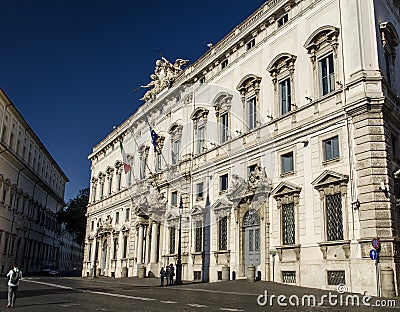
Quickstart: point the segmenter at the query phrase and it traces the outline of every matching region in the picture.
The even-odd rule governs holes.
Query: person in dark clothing
[[[173,264],[171,263],[169,267],[169,285],[173,285],[173,280],[175,275],[174,270],[175,270]]]
[[[166,275],[166,272],[163,267],[161,267],[160,274],[160,286],[163,287],[164,283],[164,279]]]

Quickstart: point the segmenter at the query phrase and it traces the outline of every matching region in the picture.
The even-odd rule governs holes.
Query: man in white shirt
[[[13,307],[15,305],[16,295],[17,290],[19,285],[19,281],[22,277],[22,272],[18,269],[18,265],[16,263],[13,265],[13,269],[12,269],[7,273],[8,281],[8,303],[7,308]]]

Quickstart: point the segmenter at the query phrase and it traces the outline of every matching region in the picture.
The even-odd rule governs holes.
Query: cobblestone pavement
[[[135,278],[121,278],[117,279],[109,278],[49,277],[28,277],[22,280],[17,295],[16,310],[21,311],[38,311],[42,312],[51,311],[165,311],[173,309],[179,311],[284,311],[400,311],[400,299],[391,301],[367,297],[345,293],[341,294],[336,291],[329,292],[316,289],[299,287],[270,282],[259,282],[252,283],[242,280],[213,283],[203,283],[187,282],[180,286],[159,287],[159,280],[154,278],[139,279]],[[7,282],[5,278],[0,287],[0,311],[10,311],[6,308],[7,302]],[[392,305],[385,308],[377,305]]]

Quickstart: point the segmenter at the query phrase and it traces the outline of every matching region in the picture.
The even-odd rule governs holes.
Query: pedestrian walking
[[[170,274],[169,281],[169,285],[173,285],[173,280],[175,275],[174,270],[175,270],[173,264],[171,263],[169,267],[169,276]]]
[[[167,264],[165,271],[166,271],[165,275],[166,279],[166,284],[167,286],[171,284],[169,284],[170,276],[170,269],[168,265]]]
[[[160,286],[163,287],[165,275],[166,275],[166,272],[163,267],[161,267],[160,274]]]
[[[16,264],[17,263],[13,264],[13,269],[12,269],[7,273],[8,281],[8,303],[7,308],[13,307],[15,305],[16,297],[16,293],[19,285],[19,281],[22,277],[22,271],[18,269],[18,265]]]

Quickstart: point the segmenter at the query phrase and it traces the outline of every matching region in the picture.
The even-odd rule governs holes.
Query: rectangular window
[[[204,76],[200,78],[199,83],[201,84],[205,83],[205,77]]]
[[[172,164],[176,164],[178,163],[179,155],[180,144],[180,140],[176,140],[173,142],[172,157]]]
[[[162,154],[161,152],[157,152],[156,155],[156,171],[159,172],[161,171],[162,167],[161,168],[162,164]]]
[[[219,246],[219,250],[227,250],[227,215],[219,220],[219,242],[218,240]]]
[[[289,77],[279,82],[279,91],[280,111],[281,115],[283,115],[291,111],[291,92],[290,83],[290,79]]]
[[[5,235],[5,240],[3,253],[6,254],[7,254],[9,242],[9,235],[7,232]]]
[[[282,241],[283,245],[294,245],[295,243],[295,220],[294,207],[294,203],[291,203],[287,204],[283,204],[282,207]]]
[[[326,221],[327,241],[335,241],[344,239],[343,230],[343,220],[342,207],[342,203],[341,199],[342,195],[341,193],[330,195],[326,195]]]
[[[329,54],[329,55],[319,60],[320,82],[320,88],[321,96],[323,96],[333,91],[334,91],[335,86],[334,71],[334,67],[333,54]]]
[[[201,221],[197,221],[196,223],[195,236],[195,251],[197,252],[201,252],[202,250],[202,234],[203,232],[202,223]]]
[[[392,144],[392,154],[394,157],[398,157],[399,152],[398,149],[398,137],[392,134],[391,138]]]
[[[121,189],[121,174],[120,170],[117,174],[117,191],[119,192]],[[132,171],[129,171],[129,175],[130,177],[130,172]]]
[[[115,215],[115,223],[116,225],[119,224],[119,212],[116,212]]]
[[[248,122],[248,129],[250,130],[255,128],[256,126],[256,97],[253,97],[248,100],[247,99],[247,104]]]
[[[118,238],[114,238],[114,244],[113,255],[113,259],[117,259],[118,243]]]
[[[284,25],[288,20],[288,14],[284,14],[284,15],[280,17],[277,21],[278,28]]]
[[[223,68],[227,67],[228,63],[228,59],[226,59],[222,61],[221,65],[221,69],[225,69]]]
[[[1,138],[4,143],[6,143],[7,133],[7,127],[5,126],[3,126],[2,133],[2,138]]]
[[[170,246],[169,250],[170,254],[175,254],[175,231],[176,233],[175,227],[171,227],[170,230],[170,234],[169,239],[170,237],[169,244],[169,248]]]
[[[91,231],[95,230],[94,229],[94,221],[91,221]]]
[[[202,183],[198,183],[197,186],[197,199],[203,199],[203,183],[201,182]]]
[[[108,185],[109,187],[108,192],[109,197],[110,196],[112,192],[112,178],[110,175],[109,180],[109,185]]]
[[[203,126],[199,126],[197,130],[197,154],[200,154],[204,152],[205,150],[204,142],[205,138],[205,127]]]
[[[177,191],[175,191],[171,193],[171,205],[177,207],[178,203]]]
[[[390,87],[392,84],[391,79],[391,60],[392,56],[388,53],[384,53],[385,61],[386,71],[386,75],[387,81],[389,84]]]
[[[328,139],[323,141],[324,157],[324,161],[327,161],[338,158],[339,156],[339,137],[337,136]]]
[[[293,152],[290,152],[283,155],[281,155],[281,173],[283,174],[287,173],[295,171],[294,170],[294,165]]]
[[[247,51],[251,49],[251,48],[255,46],[255,38],[253,38],[253,39],[249,41],[246,45],[246,49]]]
[[[125,211],[125,222],[129,221],[130,219],[130,208],[127,208]]]
[[[123,258],[127,258],[127,254],[128,240],[128,236],[124,236],[123,239]]]
[[[89,242],[88,247],[88,261],[91,261],[91,256],[92,244],[93,243]]]
[[[282,282],[284,283],[288,283],[295,284],[296,282],[296,271],[282,271]]]
[[[223,174],[225,175],[220,176],[220,191],[226,191],[228,188],[228,174]]]
[[[327,277],[328,285],[335,285],[346,284],[345,277],[345,271],[327,271]]]
[[[221,139],[221,143],[223,143],[227,141],[228,139],[228,130],[229,126],[228,121],[228,113],[226,112],[220,115],[220,123]]]
[[[145,156],[143,154],[140,160],[140,179],[145,179],[146,177],[146,164],[147,160]]]

